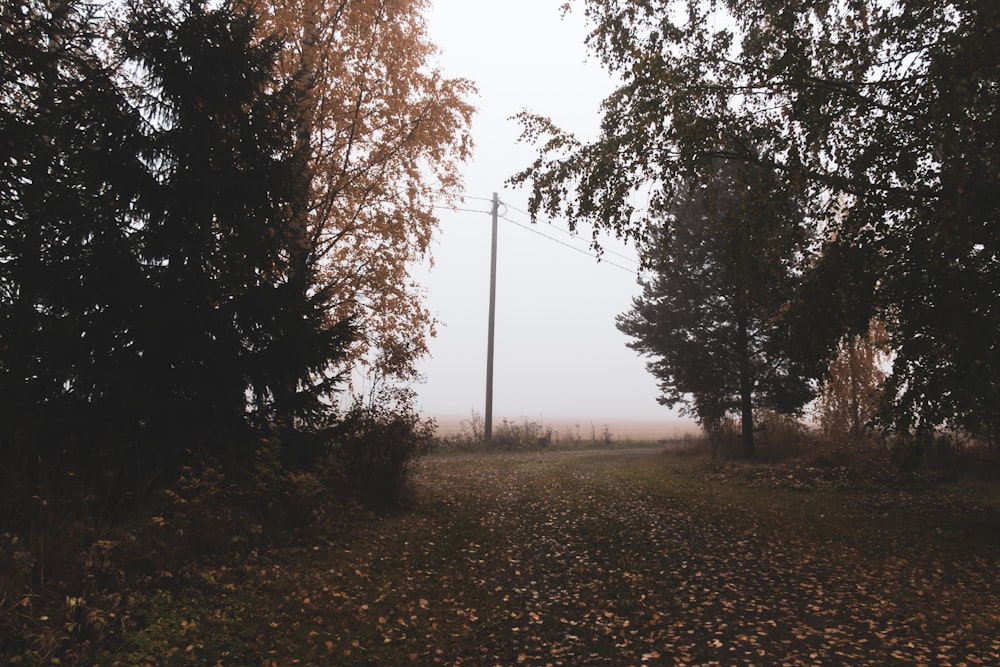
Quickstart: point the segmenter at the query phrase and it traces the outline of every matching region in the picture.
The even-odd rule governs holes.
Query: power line
[[[488,215],[491,214],[491,211],[475,209],[457,207],[453,206],[439,205],[434,205],[433,208],[459,212],[465,212],[480,213]]]
[[[537,229],[518,222],[506,216],[498,216],[516,226],[538,235],[548,240],[580,253],[597,260],[599,262],[619,269],[627,272],[633,275],[637,274],[638,263],[636,263],[636,268],[631,269],[611,261],[603,258],[596,254],[542,233]]]
[[[505,214],[497,216],[516,226],[538,235],[545,239],[558,244],[603,263],[635,275],[638,271],[639,261],[633,258],[609,249],[602,248],[601,254],[586,250],[543,233],[536,228],[519,222]],[[479,213],[488,215],[493,214],[493,210],[485,210],[446,205],[434,205],[433,208],[459,212]],[[559,227],[550,221],[551,228],[563,233],[576,240],[582,240],[578,234]],[[604,258],[603,254],[613,255],[633,265],[633,269]],[[462,194],[461,195],[449,194],[449,196],[493,203],[494,200]],[[519,208],[504,202],[496,202],[529,218],[530,214]]]
[[[639,261],[633,257],[602,247],[601,253],[613,255],[634,264],[638,265]],[[580,235],[574,232],[558,226],[552,221],[546,221],[552,228],[575,239],[584,239]],[[510,204],[508,207],[530,219],[531,214]]]
[[[493,378],[497,265],[498,220],[502,219],[516,226],[538,235],[547,240],[553,242],[597,260],[634,276],[638,273],[638,262],[618,253],[612,253],[636,265],[631,269],[606,259],[594,253],[543,233],[534,227],[523,224],[507,216],[507,209],[511,208],[523,214],[528,215],[520,210],[502,203],[495,192],[490,200],[475,197],[459,196],[463,202],[467,199],[489,201],[491,205],[490,213],[492,220],[488,332],[487,337],[487,360],[484,435],[488,443],[492,438]],[[476,213],[487,213],[487,211],[450,205],[434,205],[433,208]],[[574,239],[580,239],[577,235],[565,231]],[[504,213],[500,215],[499,208],[504,205]]]
[[[457,197],[463,200],[468,199],[488,202],[492,203],[494,201],[490,198],[478,197],[465,194],[462,194]],[[447,194],[450,196],[452,195],[441,190],[442,194]]]

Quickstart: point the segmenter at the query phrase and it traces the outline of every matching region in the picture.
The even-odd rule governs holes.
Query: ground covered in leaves
[[[425,459],[408,509],[376,518],[345,536],[304,535],[298,544],[198,568],[198,576],[153,598],[132,628],[92,661],[104,665],[668,665],[1000,665],[1000,506],[996,484],[934,482],[858,486],[840,472],[741,465],[717,466],[651,449],[619,451],[436,455]]]

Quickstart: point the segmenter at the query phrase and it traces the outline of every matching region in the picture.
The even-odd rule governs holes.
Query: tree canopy
[[[133,11],[120,42],[127,69],[132,71],[137,94],[132,101],[147,122],[142,153],[152,173],[148,204],[134,224],[141,226],[137,247],[148,292],[142,295],[143,302],[158,304],[141,312],[133,326],[142,335],[143,373],[168,406],[174,397],[220,420],[225,414],[238,423],[246,412],[248,395],[264,420],[278,414],[301,419],[317,411],[321,398],[331,390],[330,368],[342,359],[349,339],[349,313],[338,319],[329,313],[334,302],[318,285],[319,267],[312,253],[302,253],[311,243],[299,221],[309,204],[307,196],[311,181],[307,153],[297,142],[299,97],[293,81],[276,70],[281,41],[255,38],[256,16],[224,5],[213,10],[197,2],[179,7],[149,5]]]
[[[721,0],[580,0],[593,28],[587,43],[622,85],[603,103],[603,125],[598,139],[584,144],[538,115],[522,114],[526,138],[541,143],[541,157],[514,180],[532,183],[531,211],[590,221],[627,237],[640,234],[692,173],[705,173],[718,158],[766,165],[802,183],[810,217],[827,239],[815,271],[867,289],[849,299],[826,293],[844,316],[816,352],[830,356],[841,333],[877,312],[887,325],[895,362],[885,395],[890,408],[886,423],[903,430],[926,430],[945,423],[995,438],[1000,400],[1000,236],[997,231],[1000,68],[1000,5],[986,0],[834,0],[805,3]],[[815,299],[802,307],[821,311],[829,304]]]
[[[783,317],[797,297],[797,270],[807,236],[796,199],[773,171],[746,164],[719,163],[719,172],[691,185],[678,198],[676,205],[650,231],[650,241],[643,251],[650,277],[641,280],[643,293],[634,299],[632,310],[618,318],[618,328],[634,339],[629,346],[653,358],[647,367],[659,381],[662,403],[671,407],[680,404],[709,431],[717,430],[724,419],[734,415],[740,420],[744,454],[754,455],[755,412],[767,408],[783,413],[797,413],[812,396],[810,384],[791,364],[791,347]]]
[[[46,479],[120,498],[142,489],[185,448],[244,455],[264,438],[327,424],[336,412],[331,393],[365,354],[387,372],[407,375],[431,324],[406,271],[426,251],[434,225],[430,202],[434,193],[457,184],[457,165],[468,151],[469,84],[445,79],[428,64],[433,50],[423,31],[422,2],[349,2],[268,7],[262,18],[250,2],[134,2],[97,6],[79,1],[22,0],[0,11],[0,428],[8,442],[0,462],[6,489],[31,496]],[[277,13],[297,9],[299,22],[278,24]]]
[[[829,366],[829,376],[822,388],[816,404],[816,415],[819,426],[828,437],[857,444],[861,443],[869,433],[869,428],[879,408],[880,391],[883,384],[887,353],[884,341],[884,327],[878,322],[873,322],[867,335],[846,335],[839,345],[836,356]]]
[[[429,41],[423,18],[427,0],[294,0],[270,5],[261,17],[259,35],[279,35],[285,40],[279,58],[280,72],[296,81],[301,98],[298,114],[299,142],[306,148],[312,180],[307,211],[302,221],[322,268],[320,278],[330,293],[334,315],[353,318],[359,334],[349,351],[350,359],[374,366],[379,373],[408,376],[416,359],[427,352],[426,338],[434,332],[434,318],[423,306],[419,287],[408,273],[414,262],[426,258],[437,222],[433,207],[443,196],[453,195],[460,180],[459,165],[470,155],[472,106],[466,99],[474,89],[468,80],[446,78],[431,64],[437,48]],[[238,0],[238,4],[255,5],[251,0]]]

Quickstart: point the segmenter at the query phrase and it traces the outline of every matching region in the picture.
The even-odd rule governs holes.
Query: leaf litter
[[[378,665],[391,664],[454,665],[1000,665],[1000,588],[995,577],[1000,545],[997,509],[977,507],[973,524],[964,521],[966,506],[942,501],[931,509],[906,502],[890,505],[894,494],[827,488],[785,489],[719,477],[648,449],[628,455],[617,452],[431,456],[422,464],[412,508],[377,518],[347,537],[275,549],[251,562],[203,573],[196,585],[161,600],[152,622],[116,654],[142,644],[152,664]]]

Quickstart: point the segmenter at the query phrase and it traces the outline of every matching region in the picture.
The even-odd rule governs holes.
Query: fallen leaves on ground
[[[144,630],[114,654],[155,664],[374,665],[397,664],[444,665],[1000,665],[1000,585],[996,582],[1000,520],[995,509],[941,501],[926,506],[896,492],[787,488],[722,479],[705,471],[675,475],[671,458],[653,452],[613,452],[434,456],[424,462],[413,508],[375,520],[347,539],[279,549],[248,562],[204,572],[195,585],[159,600]]]

